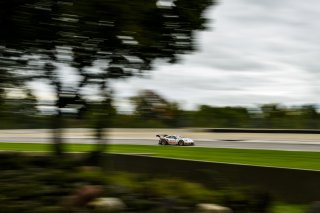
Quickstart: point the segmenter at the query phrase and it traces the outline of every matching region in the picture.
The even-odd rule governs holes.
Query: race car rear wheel
[[[161,144],[163,145],[167,145],[168,144],[166,140],[162,140]]]
[[[183,146],[184,144],[184,142],[183,141],[179,141],[178,144],[179,146]]]

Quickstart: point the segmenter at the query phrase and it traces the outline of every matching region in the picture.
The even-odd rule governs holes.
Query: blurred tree
[[[204,105],[203,105],[199,107],[198,111],[194,112],[193,118],[195,126],[210,127],[220,127],[218,128],[225,127],[229,128],[231,127],[235,127],[239,128],[244,127],[248,127],[250,120],[250,115],[247,109],[243,107],[215,107]]]
[[[302,122],[304,127],[302,128],[313,129],[318,129],[319,127],[319,121],[320,115],[317,111],[316,107],[312,105],[305,105],[307,106],[303,106],[301,109]]]
[[[171,63],[177,62],[177,55],[194,51],[194,30],[203,29],[205,20],[201,16],[204,10],[211,4],[210,0],[191,1],[187,0],[160,0],[156,1],[138,0],[133,1],[129,0],[118,1],[114,0],[18,0],[1,0],[0,5],[0,41],[1,53],[0,64],[5,62],[14,65],[12,71],[20,74],[26,80],[45,79],[55,88],[56,104],[56,115],[53,121],[55,151],[58,155],[63,152],[61,134],[61,130],[63,126],[62,113],[63,108],[79,105],[85,106],[84,98],[81,92],[86,87],[98,87],[100,100],[106,104],[111,98],[109,81],[113,79],[128,77],[135,75],[140,75],[143,71],[152,69],[152,64],[155,59],[162,58]],[[63,81],[67,76],[64,69],[58,69],[61,65],[75,67],[80,80],[71,90],[69,85],[65,86]],[[102,124],[109,121],[97,121],[97,136],[102,129]],[[107,119],[103,115],[100,119]],[[90,68],[96,68],[93,72]]]
[[[265,104],[260,107],[263,114],[264,121],[265,123],[265,127],[270,128],[288,128],[288,125],[290,125],[290,122],[288,122],[288,109],[283,106],[281,106],[277,104]]]
[[[38,111],[37,108],[37,101],[28,89],[25,88],[21,89],[16,89],[10,88],[12,89],[7,88],[1,105],[0,106],[0,115],[1,117],[0,128],[34,128],[38,123],[38,121],[34,121],[36,115]],[[31,119],[34,122],[30,122]]]
[[[180,113],[181,111],[177,103],[170,102],[165,99],[161,96],[155,92],[151,90],[142,90],[138,95],[131,98],[135,108],[134,112],[138,118],[143,120],[144,122],[150,120],[159,121],[157,122],[162,122],[167,126],[173,127],[177,127],[180,117]]]

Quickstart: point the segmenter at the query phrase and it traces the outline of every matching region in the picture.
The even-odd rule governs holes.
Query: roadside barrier
[[[268,192],[277,199],[288,202],[309,202],[319,200],[320,194],[320,171],[269,167],[256,166],[224,163],[197,161],[185,160],[181,159],[163,158],[154,157],[146,155],[112,154],[107,154],[106,159],[106,167],[115,171],[123,171],[146,174],[150,176],[164,176],[181,178],[201,183],[208,187],[214,188],[229,187],[239,187],[250,186],[254,188]]]
[[[263,129],[237,128],[205,128],[197,130],[199,131],[208,132],[227,133],[273,133],[292,134],[320,134],[320,130],[316,129]]]

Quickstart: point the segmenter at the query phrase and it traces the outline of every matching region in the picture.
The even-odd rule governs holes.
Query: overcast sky
[[[171,65],[159,63],[156,69],[150,72],[146,78],[133,78],[119,81],[113,84],[116,93],[117,104],[123,110],[131,109],[126,99],[143,89],[152,89],[170,100],[178,101],[185,109],[195,109],[199,104],[218,105],[240,105],[249,106],[266,103],[281,103],[287,105],[294,105],[318,103],[320,87],[320,75],[318,71],[320,64],[320,7],[316,7],[320,1],[314,0],[305,1],[295,0],[269,0],[265,1],[249,0],[223,0],[217,5],[209,9],[204,15],[211,20],[208,24],[209,30],[196,34],[198,50],[192,54],[182,56],[179,64]]]
[[[113,82],[116,104],[121,111],[131,111],[132,107],[127,99],[137,94],[139,90],[148,89],[154,90],[167,99],[178,102],[185,109],[193,109],[202,104],[221,106],[255,106],[268,103],[278,103],[290,106],[294,105],[313,104],[319,104],[320,80],[320,38],[320,9],[318,0],[310,0],[306,1],[296,0],[221,0],[218,4],[208,9],[204,15],[209,19],[208,30],[196,33],[196,39],[197,51],[190,55],[182,55],[180,63],[172,65],[158,62],[155,70],[148,72],[144,78],[135,77],[124,80]],[[42,87],[38,84],[32,85],[40,99],[50,99],[48,93],[54,93],[45,87],[46,82],[42,82]],[[72,73],[72,69],[60,66],[65,74],[69,69],[69,75],[63,78],[72,81],[78,78]]]

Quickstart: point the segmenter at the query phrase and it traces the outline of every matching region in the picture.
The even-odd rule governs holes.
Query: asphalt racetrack
[[[155,135],[165,132],[169,134],[177,134],[192,138],[195,140],[195,147],[227,148],[250,149],[280,150],[297,151],[309,151],[320,152],[320,134],[265,134],[243,133],[238,134],[228,133],[204,133],[195,131],[191,131],[187,129],[163,129],[159,130],[153,129],[113,129],[108,132],[110,144],[121,144],[148,145],[159,146],[158,141]],[[0,130],[0,142],[27,143],[51,143],[51,135],[50,130],[44,129],[33,129],[31,130]],[[93,134],[92,130],[88,129],[66,129],[64,136],[66,143],[80,143],[89,144],[95,142],[92,136]]]

